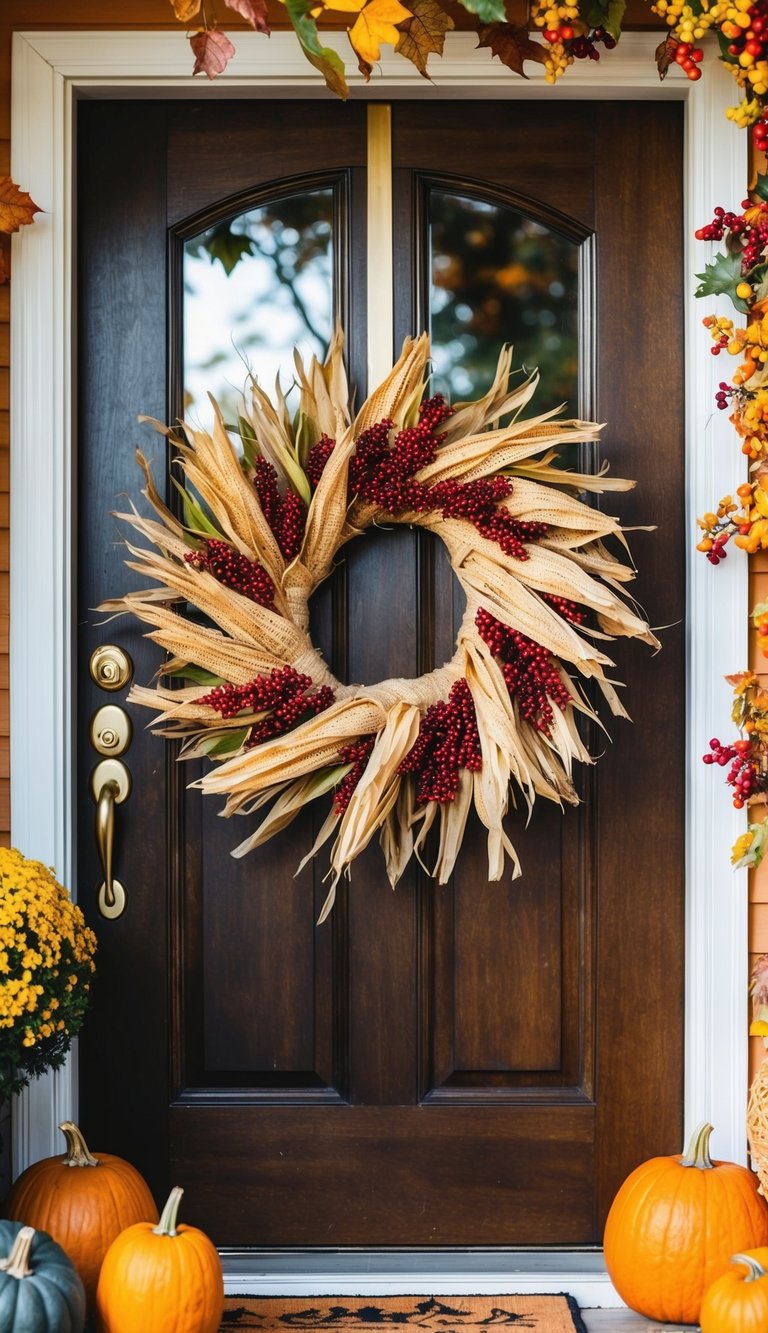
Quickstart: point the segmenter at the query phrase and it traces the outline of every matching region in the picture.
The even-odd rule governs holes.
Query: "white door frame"
[[[83,796],[73,789],[73,400],[72,379],[73,103],[88,96],[327,97],[319,75],[306,63],[292,34],[236,34],[237,56],[213,85],[190,78],[190,50],[179,31],[15,33],[13,41],[12,175],[44,211],[13,239],[11,371],[11,803],[13,845],[47,863],[74,891],[74,809]],[[710,736],[729,733],[729,690],[721,677],[747,665],[747,562],[736,553],[717,570],[694,552],[694,519],[743,479],[732,429],[714,407],[715,386],[727,369],[708,353],[701,319],[715,304],[694,299],[694,272],[705,263],[706,248],[693,240],[693,229],[710,219],[712,206],[737,207],[747,181],[747,135],[725,119],[724,109],[737,98],[735,84],[709,48],[702,81],[691,85],[675,68],[661,85],[652,58],[659,34],[629,34],[598,64],[578,61],[555,89],[545,85],[539,65],[524,82],[476,46],[473,34],[449,34],[444,58],[432,62],[433,87],[389,49],[370,85],[351,72],[351,97],[661,99],[686,102],[685,247],[680,256],[680,281],[686,292],[687,385],[669,384],[669,393],[685,395],[687,423],[688,614],[685,1119],[687,1128],[705,1118],[713,1121],[715,1156],[745,1161],[747,937],[746,875],[731,869],[728,849],[745,822],[733,809],[724,786],[699,760]],[[76,1056],[63,1071],[35,1083],[18,1101],[14,1118],[13,1170],[61,1150],[56,1124],[76,1113]],[[563,1261],[549,1289],[582,1290]],[[328,34],[327,42],[349,57],[345,34]],[[649,439],[649,468],[663,440]],[[526,1290],[523,1271],[506,1278]],[[464,1289],[479,1289],[477,1271]],[[338,1267],[329,1285],[340,1291]],[[503,1290],[497,1273],[490,1286]],[[653,319],[652,310],[632,317]],[[659,347],[660,375],[666,358]]]

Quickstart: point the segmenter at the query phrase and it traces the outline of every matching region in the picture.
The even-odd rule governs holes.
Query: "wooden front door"
[[[114,512],[140,491],[134,444],[154,455],[155,482],[170,489],[163,444],[135,421],[139,412],[170,421],[182,406],[184,258],[190,243],[250,207],[274,230],[280,200],[325,190],[334,245],[333,305],[348,329],[350,372],[361,402],[365,387],[366,105],[317,102],[83,102],[79,108],[78,709],[79,897],[99,935],[98,977],[81,1049],[81,1122],[91,1143],[136,1161],[160,1196],[170,1181],[185,1186],[185,1216],[224,1246],[555,1246],[599,1243],[610,1197],[627,1171],[645,1156],[679,1149],[682,1119],[684,587],[681,254],[682,109],[675,104],[422,101],[393,105],[395,342],[431,323],[437,334],[451,313],[439,374],[460,390],[465,344],[506,339],[506,290],[515,289],[522,328],[528,307],[542,310],[539,347],[554,349],[555,378],[569,356],[576,409],[607,422],[604,453],[616,474],[640,479],[636,491],[605,501],[626,525],[656,525],[631,537],[640,570],[636,595],[664,642],[656,657],[640,644],[614,645],[632,718],[589,737],[599,765],[579,776],[583,805],[565,813],[540,800],[531,821],[511,820],[524,877],[488,884],[484,837],[470,827],[453,880],[440,890],[416,867],[391,892],[377,847],[367,850],[324,926],[314,924],[325,893],[322,864],[293,875],[313,836],[313,815],[240,862],[228,852],[248,831],[218,817],[216,802],[186,788],[195,775],[133,708],[134,737],[125,755],[134,790],[117,812],[115,867],[128,901],[119,920],[100,918],[88,719],[106,702],[124,703],[126,690],[108,696],[88,675],[95,648],[113,642],[131,653],[137,682],[150,683],[160,654],[125,617],[108,623],[93,608],[133,586]],[[315,638],[339,676],[365,681],[420,674],[450,656],[459,606],[438,546],[401,529],[359,542],[312,607]],[[492,255],[487,218],[515,214],[532,235],[560,238],[571,256],[576,315],[557,314],[564,277],[533,273],[522,254]],[[561,336],[570,318],[577,340],[566,357]],[[250,358],[257,372],[264,326],[258,325]]]

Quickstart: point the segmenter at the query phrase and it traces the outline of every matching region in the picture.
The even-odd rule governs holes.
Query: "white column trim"
[[[45,212],[14,238],[11,361],[11,480],[13,511],[11,550],[11,788],[13,840],[25,851],[53,865],[67,884],[73,884],[72,698],[71,329],[72,98],[93,95],[328,97],[291,34],[236,34],[237,53],[227,73],[212,85],[190,78],[190,48],[179,32],[18,32],[13,37],[12,173]],[[714,385],[729,374],[725,358],[710,358],[700,321],[708,306],[693,299],[693,272],[703,266],[704,247],[692,240],[693,228],[708,220],[713,205],[738,206],[747,180],[747,136],[724,119],[724,108],[736,97],[734,84],[710,50],[703,80],[692,86],[674,70],[660,85],[651,56],[659,35],[626,33],[617,49],[599,63],[578,62],[554,90],[545,85],[538,66],[524,82],[476,46],[473,34],[450,34],[443,59],[433,61],[433,87],[390,52],[367,87],[348,59],[351,96],[593,99],[670,98],[686,101],[686,220],[680,272],[686,290],[687,386],[670,383],[669,393],[686,396],[688,423],[688,527],[689,656],[687,821],[686,1121],[710,1118],[715,1125],[714,1150],[718,1157],[745,1160],[747,913],[745,877],[730,868],[728,849],[744,822],[732,809],[723,785],[698,759],[712,734],[729,735],[729,692],[721,676],[746,665],[747,567],[736,553],[716,570],[693,552],[693,518],[742,479],[731,430],[714,407]],[[72,1063],[57,1076],[42,1080],[20,1099],[15,1118],[14,1169],[59,1149],[55,1124],[76,1111],[76,1077]],[[330,34],[327,41],[348,56],[345,34]],[[650,439],[647,465],[664,441]],[[633,318],[653,319],[653,311],[636,311]],[[664,374],[664,349],[659,347],[659,374]]]

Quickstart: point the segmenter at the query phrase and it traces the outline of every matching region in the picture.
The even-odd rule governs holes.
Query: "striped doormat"
[[[220,1333],[237,1333],[247,1330],[269,1333],[273,1330],[317,1330],[344,1333],[374,1333],[403,1328],[435,1333],[456,1333],[460,1330],[532,1330],[536,1333],[587,1333],[575,1301],[569,1295],[534,1295],[501,1296],[285,1297],[230,1296],[226,1299]]]

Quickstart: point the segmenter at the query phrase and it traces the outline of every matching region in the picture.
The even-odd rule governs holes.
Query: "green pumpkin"
[[[0,1330],[4,1333],[83,1333],[86,1304],[83,1284],[74,1266],[64,1251],[48,1234],[12,1221],[0,1220],[0,1286]]]

